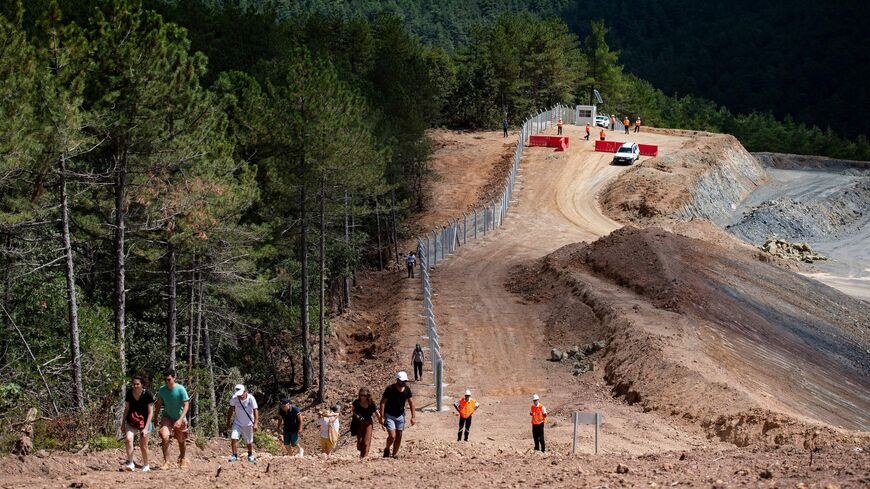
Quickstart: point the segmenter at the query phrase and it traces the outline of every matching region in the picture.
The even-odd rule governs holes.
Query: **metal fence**
[[[443,410],[443,358],[434,309],[430,272],[437,264],[445,261],[460,247],[485,236],[501,226],[511,203],[512,195],[515,185],[523,150],[530,135],[538,134],[557,124],[559,118],[563,119],[563,124],[573,124],[575,117],[574,109],[560,105],[556,105],[525,120],[520,131],[511,169],[503,188],[498,198],[474,209],[470,212],[458,217],[418,238],[418,253],[423,296],[423,315],[426,326],[426,334],[423,338],[428,340],[436,393],[436,407],[438,411]]]

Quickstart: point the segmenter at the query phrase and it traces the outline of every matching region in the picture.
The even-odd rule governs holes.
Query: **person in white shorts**
[[[253,453],[253,445],[254,433],[258,428],[259,415],[258,406],[254,396],[247,392],[244,385],[239,384],[234,387],[234,394],[230,401],[230,407],[227,413],[227,431],[231,431],[231,441],[232,455],[228,461],[233,462],[238,461],[238,440],[243,439],[247,446],[248,453],[247,460],[252,463],[256,462]]]

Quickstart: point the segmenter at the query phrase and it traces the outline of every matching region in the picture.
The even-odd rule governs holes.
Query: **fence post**
[[[433,265],[437,265],[437,261],[438,239],[437,232],[433,230]],[[443,260],[443,256],[442,254],[442,258]]]
[[[435,374],[436,380],[436,407],[439,412],[443,409],[443,361],[440,354],[440,347],[439,349],[438,356],[436,366],[436,370]]]

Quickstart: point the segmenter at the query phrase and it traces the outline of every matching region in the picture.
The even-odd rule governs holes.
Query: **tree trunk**
[[[377,227],[377,244],[378,256],[379,270],[383,271],[384,269],[382,249],[381,232],[381,224],[380,217],[379,206],[377,198],[375,200],[375,208]]]
[[[66,162],[66,153],[61,153],[58,164],[60,192],[61,228],[62,243],[65,259],[65,268],[70,339],[70,351],[73,386],[73,399],[75,409],[79,412],[84,411],[84,392],[82,380],[82,373],[77,302],[73,254],[71,244],[69,225],[70,220],[67,189]]]
[[[195,291],[196,277],[196,254],[194,253],[192,259],[191,271],[189,277],[189,291],[188,314],[187,340],[186,344],[187,348],[186,360],[187,370],[187,377],[186,382],[190,383],[192,376],[194,348],[194,339],[196,319],[195,309],[196,299]]]
[[[205,354],[209,377],[209,387],[211,415],[210,414],[211,426],[211,435],[218,435],[218,411],[216,403],[216,398],[215,381],[213,365],[208,320],[205,316],[203,320],[204,342]]]
[[[3,270],[4,274],[3,287],[4,285],[3,300],[3,308],[11,314],[12,308],[12,285],[13,263],[11,259],[4,259],[4,265]],[[12,328],[11,319],[7,314],[3,314],[3,331],[0,331],[0,365],[6,365],[6,359]],[[12,246],[12,234],[11,229],[6,231],[4,243],[4,250],[8,256],[11,256]]]
[[[392,230],[392,238],[394,246],[395,256],[395,262],[398,266],[400,263],[398,245],[397,222],[397,218],[395,210],[396,204],[395,194],[395,190],[393,187],[391,190],[391,201],[392,203],[391,208]]]
[[[194,371],[196,369],[200,356],[203,320],[203,311],[204,289],[202,277],[202,272],[199,268],[199,262],[194,272],[197,291],[197,305],[195,330],[195,336],[193,340],[194,347],[194,351],[192,363]],[[191,417],[198,425],[199,405],[198,399],[199,391],[198,378],[194,378],[193,386],[194,394],[193,393],[190,409],[191,413]]]
[[[319,381],[317,397],[317,402],[322,403],[325,399],[325,384],[326,380],[325,369],[325,311],[326,307],[325,294],[325,245],[326,241],[325,236],[326,229],[325,224],[325,175],[322,173],[320,181],[320,240],[319,273]]]
[[[125,150],[123,153],[115,157],[115,182],[114,186],[115,198],[115,288],[115,340],[118,351],[120,379],[126,379],[126,366],[125,343],[126,326],[125,317],[125,219],[126,175],[127,154]],[[125,380],[122,380],[120,395],[123,399]]]
[[[301,253],[301,267],[302,269],[301,286],[302,343],[303,351],[302,357],[303,375],[303,382],[302,387],[303,391],[307,391],[313,382],[313,375],[311,362],[310,339],[309,294],[308,259],[308,226],[306,212],[306,185],[303,183],[300,190],[301,222],[301,235],[300,239]]]
[[[176,270],[176,250],[170,235],[167,246],[168,284],[167,325],[166,333],[167,335],[167,364],[169,368],[176,369],[176,347],[177,325],[177,293]]]
[[[349,267],[346,267],[344,272],[343,283],[343,298],[344,306],[349,309],[350,307],[350,272]],[[344,200],[345,213],[344,214],[344,237],[346,246],[350,247],[349,222],[349,200],[347,191],[345,191]]]
[[[357,285],[357,280],[356,267],[354,267],[352,271],[352,284],[355,288]],[[352,213],[350,217],[351,217],[351,232],[355,234],[355,214]],[[355,245],[356,244],[352,244],[352,247],[355,251]],[[351,242],[355,243],[355,240]]]

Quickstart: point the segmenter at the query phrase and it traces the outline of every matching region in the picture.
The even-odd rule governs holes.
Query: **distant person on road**
[[[415,382],[422,379],[424,358],[424,353],[420,344],[416,344],[415,348],[412,354],[412,361],[414,372],[414,378]]]
[[[298,448],[298,452],[297,457],[304,457],[304,450],[299,443],[299,437],[302,424],[301,411],[298,407],[292,404],[288,398],[284,398],[280,400],[278,424],[278,429],[282,432],[284,453],[291,456],[293,448]]]
[[[615,130],[615,124],[616,122],[615,115],[611,115],[610,120],[610,129],[611,131]]]
[[[503,137],[508,137],[509,122],[507,118],[506,117],[503,121],[502,125],[503,129]]]
[[[591,131],[590,124],[587,122],[585,126],[585,140],[590,140],[590,135]]]
[[[401,371],[397,373],[395,383],[390,385],[386,388],[380,401],[379,414],[388,432],[388,436],[383,454],[384,458],[392,457],[397,459],[397,453],[400,447],[405,424],[405,408],[406,402],[411,412],[410,423],[413,427],[416,423],[413,395],[410,389],[406,384],[408,380],[407,372]]]
[[[370,449],[374,422],[373,418],[376,417],[381,428],[385,430],[378,408],[371,397],[371,394],[368,388],[361,388],[358,394],[358,398],[352,402],[352,411],[351,434],[357,437],[357,450],[359,451],[361,459],[367,457]]]
[[[459,414],[459,429],[457,437],[457,441],[462,441],[464,431],[464,441],[468,441],[469,432],[471,427],[472,417],[475,412],[480,406],[478,402],[471,398],[471,390],[465,390],[464,397],[453,403],[454,407]]]
[[[601,128],[599,135],[601,141],[605,141],[606,137],[606,133],[604,128]]]
[[[641,120],[639,117],[635,120],[635,124],[634,133],[638,133],[640,130],[641,124]]]
[[[562,135],[563,133],[563,121],[561,117],[558,119],[557,126],[557,135]]]
[[[547,411],[544,405],[540,403],[538,394],[534,394],[532,397],[532,404],[530,412],[532,427],[532,432],[535,446],[534,450],[544,452],[545,452],[544,426],[547,416]]]
[[[126,452],[127,456],[124,471],[134,471],[136,467],[133,458],[135,436],[138,434],[142,458],[142,472],[150,471],[148,456],[148,437],[153,428],[154,406],[154,398],[150,391],[144,388],[144,377],[136,375],[132,377],[131,388],[127,390],[125,397],[124,426]]]
[[[336,447],[340,431],[340,412],[341,408],[340,404],[335,404],[327,411],[319,411],[320,418],[319,422],[320,426],[320,442],[322,451],[328,457]]]
[[[259,414],[258,405],[254,396],[248,393],[244,385],[238,383],[234,389],[233,396],[230,400],[226,423],[227,432],[232,427],[230,436],[232,453],[229,462],[234,462],[238,460],[238,443],[240,439],[244,440],[247,448],[247,459],[251,464],[256,462],[253,451],[254,432],[259,428]]]
[[[623,121],[625,134],[629,134],[630,122],[628,115],[627,117],[626,115]]]
[[[408,278],[415,278],[414,270],[416,265],[416,257],[414,251],[410,251],[406,258],[406,265],[408,276]]]
[[[173,436],[179,444],[179,454],[178,463],[180,468],[187,468],[190,462],[185,458],[186,452],[186,442],[188,427],[187,416],[189,408],[189,396],[184,386],[175,382],[176,374],[174,369],[168,368],[163,371],[165,384],[160,387],[153,412],[159,412],[163,409],[159,431],[164,462],[160,470],[170,470],[168,455],[169,444]]]

